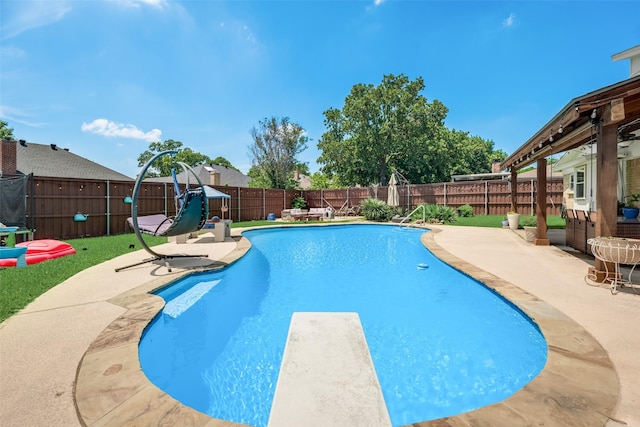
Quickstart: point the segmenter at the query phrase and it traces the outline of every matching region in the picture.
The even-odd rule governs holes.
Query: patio
[[[124,352],[135,358],[139,334],[146,323],[162,305],[155,301],[148,301],[142,292],[172,280],[192,269],[231,262],[249,248],[244,240],[226,238],[224,243],[209,244],[211,239],[204,235],[178,247],[181,252],[208,253],[209,259],[185,259],[170,272],[152,263],[115,274],[114,268],[141,260],[147,254],[141,251],[125,255],[84,271],[43,295],[21,312],[0,325],[0,425],[7,426],[41,425],[58,426],[83,425],[78,419],[79,412],[87,425],[121,425],[135,420],[137,425],[157,425],[162,422],[177,424],[188,419],[195,425],[228,426],[232,423],[214,421],[169,399],[149,384],[135,384],[143,375],[132,366],[117,362]],[[430,249],[450,263],[485,282],[490,281],[524,299],[525,310],[540,310],[535,317],[550,343],[565,341],[559,346],[549,344],[556,361],[580,352],[582,359],[567,360],[539,375],[551,383],[541,389],[539,381],[533,389],[547,394],[530,400],[519,392],[507,401],[462,416],[440,421],[438,425],[466,425],[472,420],[483,420],[491,425],[524,425],[533,421],[550,425],[605,425],[609,427],[640,424],[640,384],[635,380],[639,369],[640,340],[630,322],[640,314],[640,295],[624,292],[612,296],[608,289],[587,286],[583,281],[586,268],[593,259],[554,247],[553,230],[548,234],[553,246],[532,246],[511,230],[467,227],[437,226],[438,232],[425,234],[423,240]],[[81,384],[76,381],[89,372],[97,379]],[[499,418],[511,414],[518,404],[526,406],[515,411],[524,418]],[[101,386],[114,379],[115,388],[108,389]],[[97,364],[85,365],[92,357]],[[426,421],[418,426],[437,425]],[[151,401],[143,401],[150,396],[159,397]],[[558,369],[569,369],[558,375]],[[95,390],[87,392],[92,384]]]

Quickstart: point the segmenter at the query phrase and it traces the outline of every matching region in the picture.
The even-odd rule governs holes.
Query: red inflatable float
[[[27,251],[25,256],[27,265],[35,264],[43,261],[77,253],[75,250],[70,244],[56,240],[49,239],[33,240],[16,244],[16,247],[23,246],[27,246]],[[0,267],[16,267],[16,258],[8,258],[6,259],[0,259]]]

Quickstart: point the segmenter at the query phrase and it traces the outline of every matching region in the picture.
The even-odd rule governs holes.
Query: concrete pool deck
[[[228,240],[222,243],[212,243],[212,238],[206,234],[187,244],[168,243],[159,252],[208,253],[209,259],[176,259],[171,274],[162,265],[146,264],[117,273],[113,269],[147,258],[146,252],[136,251],[81,272],[38,298],[26,308],[0,325],[0,422],[1,426],[154,425],[232,426],[237,424],[213,419],[177,403],[149,383],[140,370],[137,360],[137,343],[144,327],[163,306],[162,300],[144,293],[197,269],[233,262],[249,248],[246,240]],[[418,426],[523,425],[567,426],[640,426],[640,382],[636,380],[640,371],[640,339],[637,330],[640,319],[640,295],[626,292],[611,295],[608,289],[587,286],[584,282],[588,261],[555,247],[537,247],[527,243],[511,230],[437,226],[439,232],[426,234],[422,240],[437,256],[498,290],[517,303],[538,322],[549,344],[549,361],[542,373],[524,389],[503,402],[452,418],[414,424]]]

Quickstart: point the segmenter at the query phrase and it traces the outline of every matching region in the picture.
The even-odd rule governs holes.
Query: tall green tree
[[[11,141],[15,139],[13,133],[13,128],[9,127],[8,122],[7,122],[0,120],[0,140],[9,140]]]
[[[503,160],[508,156],[503,150],[495,150],[493,141],[483,139],[477,136],[470,136],[468,132],[453,130],[449,130],[449,136],[453,142],[455,149],[452,156],[452,162],[450,175],[487,173],[491,172],[491,167],[494,160]]]
[[[219,156],[211,161],[211,164],[223,166],[236,171],[240,172],[239,169],[233,166],[230,161],[223,157]]]
[[[142,167],[154,156],[160,152],[173,150],[178,152],[175,156],[164,156],[156,160],[146,175],[153,177],[162,176],[170,176],[172,167],[180,173],[180,168],[177,162],[182,162],[192,167],[197,165],[213,163],[213,161],[206,155],[196,152],[189,148],[182,148],[183,144],[182,142],[169,139],[162,142],[154,142],[149,145],[149,149],[142,153],[138,158],[138,166]]]
[[[268,188],[295,188],[296,183],[293,179],[293,172],[299,163],[297,157],[307,146],[308,139],[303,128],[299,125],[290,121],[289,117],[279,118],[273,117],[259,122],[259,126],[251,128],[251,134],[253,142],[249,149],[252,159],[252,167],[249,175],[252,179],[252,186],[258,186]]]
[[[310,176],[310,190],[317,190],[331,188],[340,188],[342,187],[336,179],[326,174],[321,171],[317,171]]]
[[[445,133],[444,120],[448,111],[444,105],[436,100],[431,103],[419,93],[424,89],[424,81],[419,77],[412,81],[402,74],[398,76],[385,75],[379,86],[355,84],[346,99],[342,109],[330,108],[324,112],[326,130],[317,145],[322,154],[318,159],[324,173],[337,176],[339,182],[349,185],[380,183],[385,186],[393,169],[398,169],[413,182],[429,182],[440,179],[447,167],[440,156],[448,154],[451,147]]]
[[[250,167],[247,176],[251,179],[248,185],[252,188],[271,188],[271,181],[268,177],[258,165],[254,165]]]

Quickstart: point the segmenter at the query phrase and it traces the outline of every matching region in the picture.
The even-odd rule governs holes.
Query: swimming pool
[[[191,276],[158,293],[168,302],[165,308],[148,328],[140,344],[140,361],[145,373],[153,383],[181,402],[217,418],[259,426],[266,426],[292,312],[300,311],[351,311],[359,314],[392,422],[400,425],[457,414],[505,399],[537,375],[546,362],[546,343],[536,326],[516,308],[477,282],[436,259],[419,241],[424,230],[376,225],[340,226],[253,230],[243,234],[252,242],[252,248],[243,259],[222,271]]]

